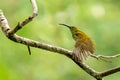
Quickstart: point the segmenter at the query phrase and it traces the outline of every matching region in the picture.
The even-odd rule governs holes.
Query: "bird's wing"
[[[73,53],[73,58],[77,59],[75,60],[81,60],[82,62],[85,58],[85,61],[87,57],[91,54],[93,54],[94,50],[92,41],[88,38],[88,39],[83,40],[85,41],[76,41],[75,48],[74,46]]]

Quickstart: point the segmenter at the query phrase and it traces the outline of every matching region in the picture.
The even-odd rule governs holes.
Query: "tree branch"
[[[15,42],[23,44],[28,45],[32,47],[34,47],[46,50],[59,53],[65,55],[70,58],[78,65],[91,75],[94,76],[96,76],[96,74],[93,74],[97,72],[95,71],[88,66],[81,62],[78,62],[73,59],[72,58],[72,52],[65,49],[50,45],[43,43],[39,43],[41,42],[36,41],[21,37],[15,34],[13,35],[8,32],[10,32],[10,28],[7,22],[7,20],[3,14],[4,13],[0,12],[0,17],[1,25],[0,23],[3,32],[5,33],[8,38]]]
[[[33,12],[31,16],[30,16],[26,19],[23,21],[19,23],[18,24],[12,31],[9,25],[7,20],[2,11],[0,11],[0,25],[2,29],[2,30],[6,36],[7,37],[11,40],[15,42],[19,43],[33,47],[42,49],[47,50],[49,51],[58,53],[64,55],[68,57],[72,60],[81,68],[89,74],[98,80],[102,80],[103,77],[107,76],[116,72],[120,71],[120,67],[114,68],[106,71],[100,72],[98,72],[91,68],[86,64],[83,62],[77,61],[73,58],[72,57],[72,52],[62,48],[47,44],[43,43],[33,40],[19,36],[15,34],[18,30],[19,30],[25,25],[31,21],[33,21],[31,20],[37,16],[38,8],[37,10],[37,5],[35,0],[30,0],[32,4],[33,8]]]
[[[109,56],[97,55],[98,56],[91,54],[91,57],[98,59],[111,59],[115,58],[120,57],[120,54],[118,54],[111,56]]]
[[[101,72],[99,75],[103,77],[110,75],[119,71],[120,71],[120,67],[117,67],[115,68]]]
[[[35,0],[30,0],[31,3],[33,8],[33,11],[32,16],[31,14],[28,18],[21,22],[18,22],[18,24],[14,29],[9,32],[10,34],[14,34],[15,33],[24,26],[28,23],[34,19],[32,18],[35,18],[37,16],[38,12],[38,8]]]

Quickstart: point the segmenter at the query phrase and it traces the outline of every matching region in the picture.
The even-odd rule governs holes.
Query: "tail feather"
[[[82,53],[85,60],[87,59],[88,55],[87,56],[86,51],[85,51]]]
[[[81,53],[81,50],[78,50],[74,49],[73,52],[73,57],[77,62],[78,60],[81,61],[86,60],[88,56],[90,56],[91,53],[88,51],[82,51]]]

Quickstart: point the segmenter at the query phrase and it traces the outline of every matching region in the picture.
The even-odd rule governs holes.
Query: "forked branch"
[[[23,44],[29,46],[42,49],[47,50],[52,52],[56,52],[57,53],[62,54],[68,57],[72,60],[81,68],[89,74],[98,80],[102,80],[102,78],[109,75],[117,72],[120,71],[120,67],[117,67],[106,71],[100,72],[98,72],[91,68],[86,64],[82,62],[75,61],[72,57],[72,52],[62,48],[51,45],[44,43],[43,43],[33,40],[19,36],[15,34],[15,33],[28,23],[33,20],[33,17],[34,19],[37,15],[38,9],[37,10],[37,5],[35,0],[30,0],[30,3],[31,1],[33,7],[33,11],[32,15],[28,17],[28,18],[21,22],[19,22],[17,26],[12,30],[11,29],[9,25],[7,20],[2,11],[0,11],[0,26],[2,29],[2,30],[7,37],[11,40],[15,42]]]
[[[15,33],[24,26],[28,23],[34,19],[32,18],[35,18],[37,16],[38,12],[38,8],[35,0],[30,0],[31,3],[33,8],[33,11],[32,16],[31,14],[28,18],[21,22],[18,22],[17,26],[12,30],[11,29],[10,34],[14,34]]]

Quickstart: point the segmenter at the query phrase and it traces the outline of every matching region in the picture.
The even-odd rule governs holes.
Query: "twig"
[[[11,29],[10,34],[14,34],[15,33],[28,23],[34,19],[32,18],[35,18],[37,16],[38,12],[38,8],[35,0],[30,0],[31,3],[33,8],[33,12],[31,16],[28,17],[28,18],[21,22],[18,22],[17,26],[12,30]]]
[[[35,0],[30,0],[31,3],[33,8],[33,12],[31,16],[28,17],[28,18],[21,22],[19,22],[15,28],[9,32],[10,35],[14,34],[24,26],[28,23],[34,19],[32,18],[35,18],[37,16],[38,12],[38,8]],[[31,52],[29,44],[27,47],[28,49],[29,54],[31,55]]]
[[[31,52],[29,44],[27,47],[28,49],[29,55],[31,55]]]
[[[118,67],[104,71],[99,74],[101,77],[104,77],[112,74],[120,71],[120,66]]]
[[[90,56],[98,60],[101,60],[107,62],[111,62],[109,63],[113,62],[107,59],[110,59],[116,58],[120,57],[120,54],[112,55],[114,56],[109,56],[97,55],[91,54]]]
[[[102,58],[111,59],[115,58],[120,57],[120,54],[115,54],[117,55],[109,56],[98,55],[98,58]]]

